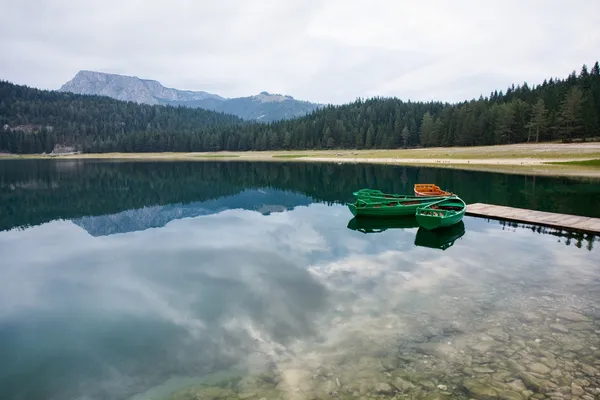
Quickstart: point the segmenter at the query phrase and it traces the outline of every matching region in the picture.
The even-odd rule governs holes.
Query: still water
[[[600,245],[598,237],[469,217],[444,235],[420,231],[412,221],[371,223],[354,220],[343,202],[351,200],[351,191],[363,187],[410,193],[415,182],[434,182],[459,194],[467,203],[481,202],[600,217],[600,182],[445,170],[385,166],[216,162],[178,163],[51,161],[0,162],[0,399],[18,399],[288,399],[365,398],[482,399],[573,398],[592,399],[600,397]]]

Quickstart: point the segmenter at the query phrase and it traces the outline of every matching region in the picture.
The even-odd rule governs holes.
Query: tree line
[[[597,61],[590,70],[584,64],[579,73],[574,71],[565,79],[552,78],[532,87],[525,83],[475,99],[454,104],[438,102],[414,102],[391,98],[358,99],[351,103],[338,106],[329,105],[300,118],[269,123],[245,122],[234,116],[200,109],[166,106],[152,106],[120,101],[100,96],[88,96],[39,90],[0,81],[0,151],[15,153],[49,153],[58,145],[71,146],[84,152],[242,151],[253,150],[334,149],[372,149],[413,147],[490,145],[559,140],[568,141],[597,137],[600,117],[600,69]]]

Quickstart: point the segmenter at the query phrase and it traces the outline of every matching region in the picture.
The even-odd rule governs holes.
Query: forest
[[[600,68],[597,61],[589,71],[585,64],[579,72],[574,71],[565,79],[550,78],[537,85],[520,84],[471,100],[453,104],[438,102],[415,102],[379,97],[360,99],[345,105],[329,105],[299,118],[268,123],[246,122],[232,115],[205,110],[161,105],[153,106],[115,100],[100,96],[89,96],[41,90],[0,81],[0,153],[50,153],[58,147],[65,146],[87,153],[118,152],[185,152],[314,149],[373,149],[417,147],[490,145],[561,140],[565,142],[597,138],[600,118]]]

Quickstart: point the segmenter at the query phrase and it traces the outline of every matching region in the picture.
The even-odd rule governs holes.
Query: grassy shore
[[[206,160],[277,161],[356,163],[379,163],[403,165],[417,165],[437,167],[543,175],[583,176],[600,178],[600,143],[575,143],[571,144],[553,143],[506,145],[497,146],[409,149],[375,150],[344,150],[298,151],[234,152],[194,153],[127,153],[79,154],[60,156],[38,155],[1,155],[0,158],[102,159],[123,160],[162,160],[166,161],[187,160]]]

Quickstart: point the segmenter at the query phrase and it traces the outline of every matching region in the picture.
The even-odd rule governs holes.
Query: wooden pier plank
[[[466,214],[469,215],[527,223],[540,225],[569,230],[574,230],[597,234],[600,234],[600,218],[594,218],[568,214],[562,214],[539,211],[480,203],[468,204]]]

